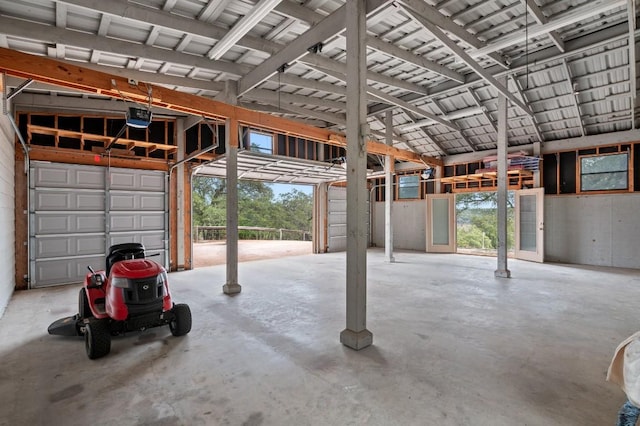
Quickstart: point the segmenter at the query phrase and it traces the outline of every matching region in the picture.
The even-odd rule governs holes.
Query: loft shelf
[[[472,192],[497,190],[497,171],[493,170],[480,171],[471,174],[441,178],[441,182],[444,186],[445,192]],[[533,186],[533,171],[520,169],[507,170],[508,189],[521,189],[527,186]]]

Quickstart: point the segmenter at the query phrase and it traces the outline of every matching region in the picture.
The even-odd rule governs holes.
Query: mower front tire
[[[108,319],[97,319],[91,318],[85,326],[85,345],[87,356],[91,359],[96,359],[105,356],[110,352],[111,344],[111,337]]]
[[[172,310],[174,315],[173,320],[169,324],[172,335],[177,336],[182,336],[187,334],[190,332],[192,324],[192,318],[190,309],[187,304],[175,304]]]
[[[79,315],[80,319],[83,319],[93,317],[93,314],[90,308],[89,302],[85,288],[81,288],[79,295]]]

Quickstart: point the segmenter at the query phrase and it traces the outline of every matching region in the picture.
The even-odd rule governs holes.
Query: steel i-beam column
[[[366,29],[365,0],[351,0],[346,2],[347,75],[347,226],[346,289],[346,329],[341,332],[340,341],[346,346],[356,350],[362,349],[372,344],[372,333],[366,329],[366,286],[367,282],[366,269],[367,232],[366,147],[366,138],[368,131],[366,118]]]

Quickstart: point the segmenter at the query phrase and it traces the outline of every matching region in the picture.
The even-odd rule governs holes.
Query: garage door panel
[[[122,192],[110,191],[110,211],[142,210],[147,211],[164,211],[165,201],[164,193],[144,193]]]
[[[166,179],[164,174],[156,172],[146,172],[137,170],[113,169],[110,176],[110,190],[129,190],[155,192],[164,192]]]
[[[36,235],[69,234],[84,232],[104,232],[104,214],[92,212],[93,213],[72,214],[60,212],[54,213],[40,213],[36,215],[32,228]]]
[[[119,212],[110,214],[110,231],[113,232],[134,231],[157,230],[164,230],[165,222],[165,217],[164,212],[145,212],[141,213],[137,212]]]
[[[37,211],[72,211],[76,210],[87,211],[104,211],[105,199],[104,191],[78,192],[70,192],[60,189],[46,190],[34,191],[31,198],[33,202],[33,209]]]
[[[330,211],[334,214],[341,213],[346,217],[346,212],[347,208],[346,204],[346,200],[332,200],[329,207]]]
[[[347,243],[347,213],[346,188],[340,187],[329,187],[327,200],[328,204],[327,227],[327,236],[328,244],[327,251],[332,252],[345,251]],[[369,216],[368,214],[365,222],[366,230],[368,239],[370,234]],[[369,211],[369,203],[367,200],[367,211]]]
[[[104,173],[103,169],[89,166],[80,166],[51,163],[34,162],[31,183],[35,187],[87,189],[104,189]]]
[[[59,259],[39,260],[35,261],[35,267],[32,273],[32,278],[37,283],[37,287],[41,287],[73,283],[79,283],[83,281],[85,276],[88,271],[87,266],[91,266],[95,269],[103,269],[105,264],[104,255],[92,256],[77,257],[66,259]]]
[[[332,211],[331,215],[328,219],[328,223],[329,225],[342,224],[346,224],[346,212],[340,212]]]
[[[99,255],[103,255],[105,250],[105,241],[104,234],[98,234],[94,235],[80,235],[74,236],[64,235],[60,235],[45,237],[39,237],[32,240],[35,258],[40,259],[74,256]]]
[[[166,184],[166,176],[159,174],[155,174],[151,175],[141,175],[138,189],[145,191],[164,192]]]
[[[115,244],[130,243],[134,242],[143,244],[146,250],[161,250],[165,248],[165,236],[163,231],[159,232],[115,233],[110,233],[109,244],[110,246]]]

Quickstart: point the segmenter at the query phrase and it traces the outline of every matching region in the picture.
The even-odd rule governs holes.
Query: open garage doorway
[[[312,239],[313,185],[286,184],[241,180],[238,185],[239,207],[239,238],[238,253],[240,262],[247,261],[300,255],[312,253]],[[221,178],[195,175],[192,182],[193,263],[195,268],[220,264],[224,264],[226,260],[226,180]]]

